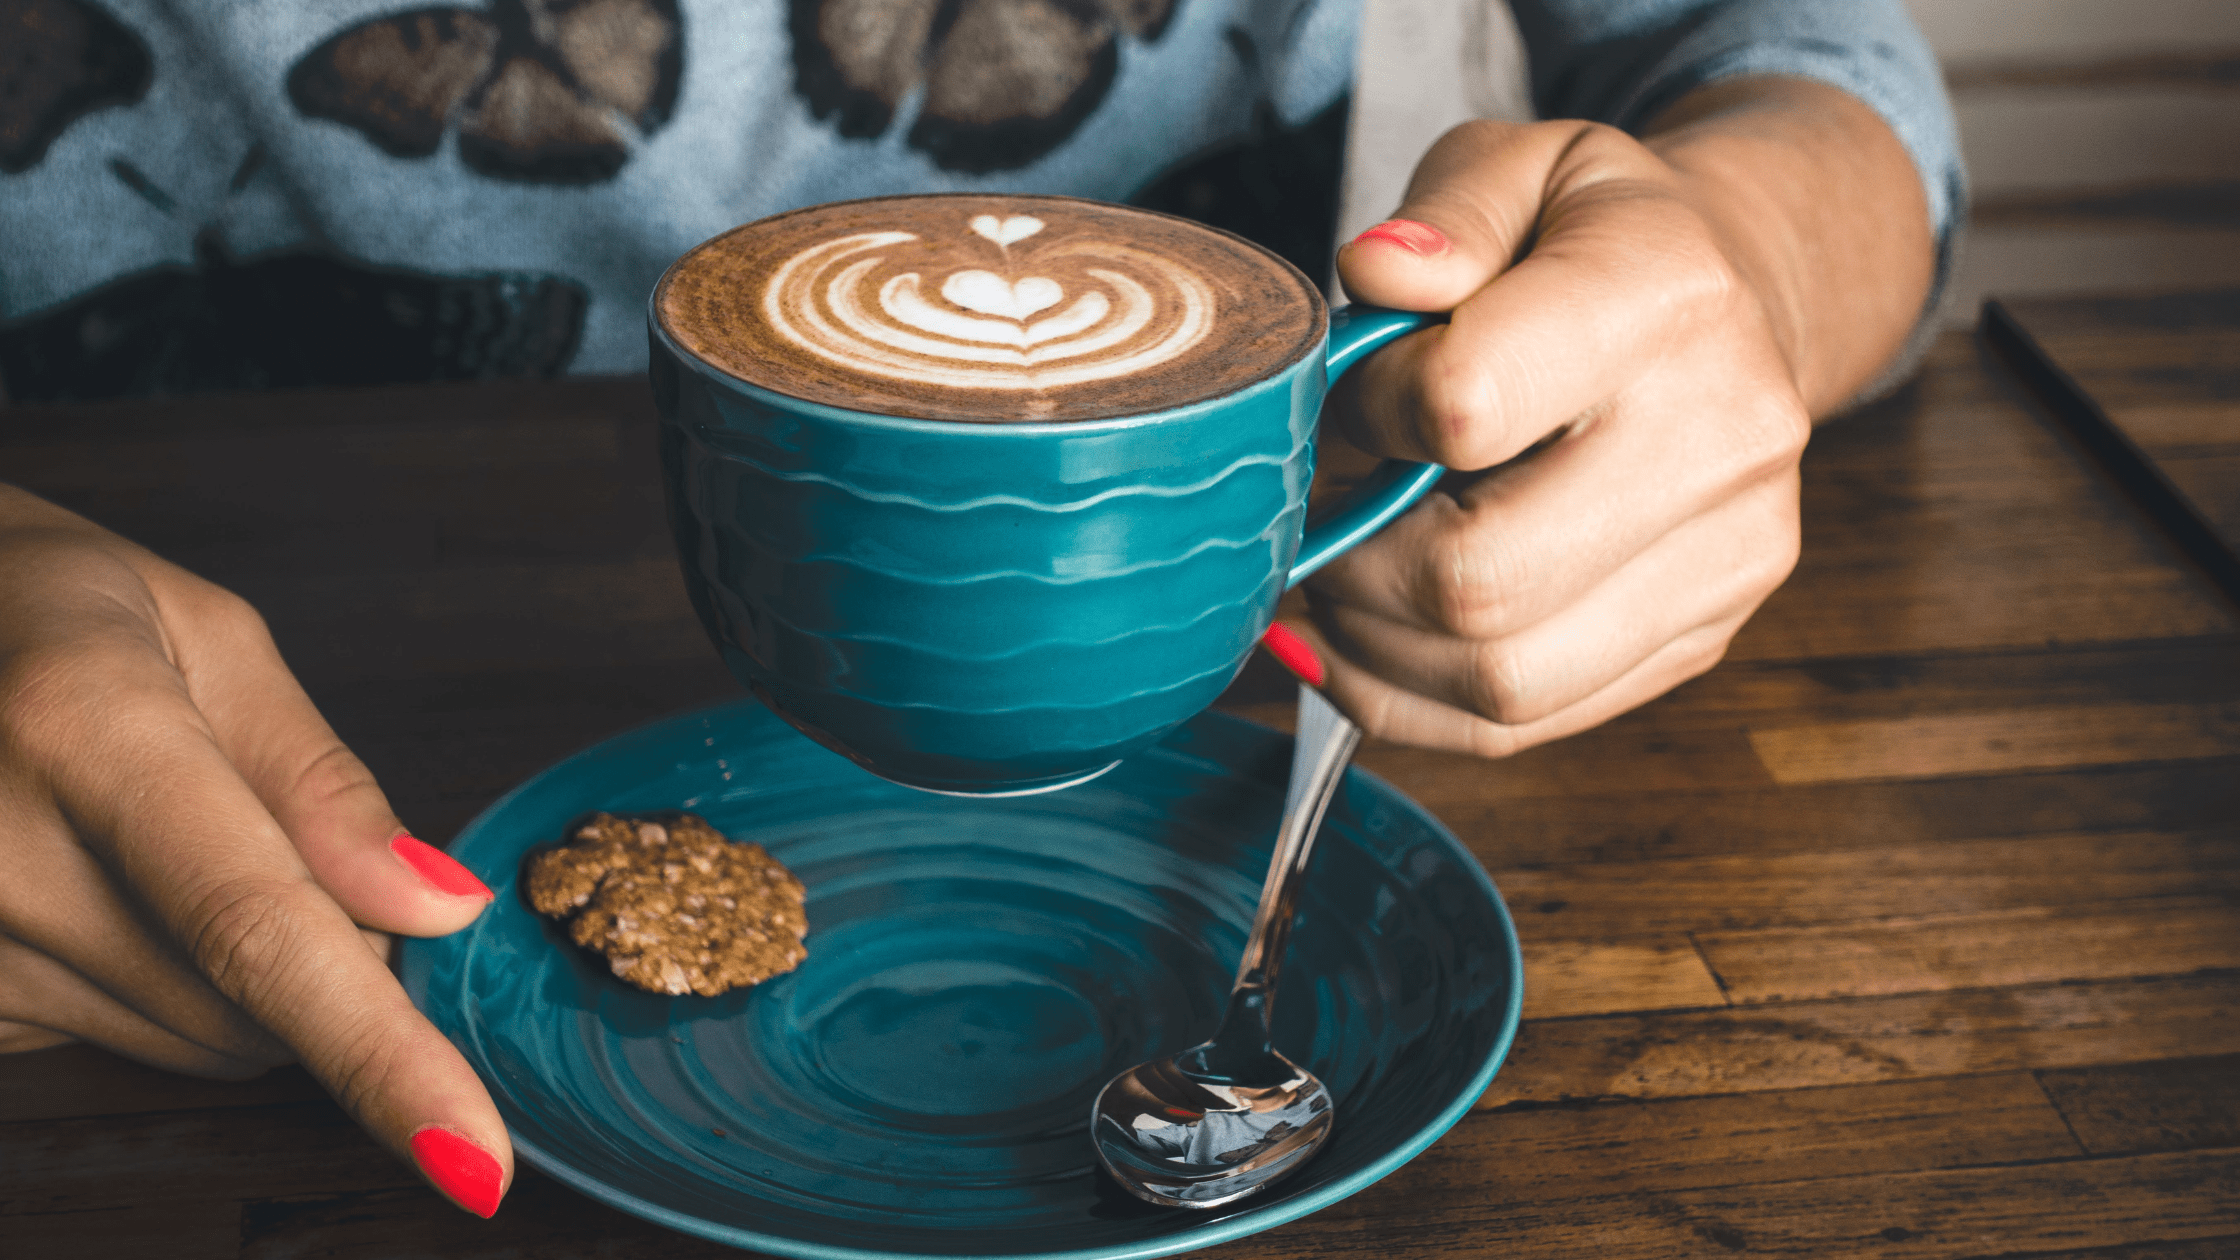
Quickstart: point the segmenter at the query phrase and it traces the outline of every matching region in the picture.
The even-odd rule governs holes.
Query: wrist
[[[1762,305],[1775,341],[1809,410],[1818,418],[1852,397],[1899,352],[1923,310],[1934,266],[1926,200],[1910,158],[1878,114],[1849,94],[1816,82],[1778,77],[1728,80],[1693,92],[1647,127],[1643,142],[1671,168],[1740,276]]]

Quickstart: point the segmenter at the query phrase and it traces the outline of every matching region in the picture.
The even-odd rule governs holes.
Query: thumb
[[[1523,125],[1481,121],[1463,124],[1445,133],[1420,160],[1396,216],[1369,228],[1339,250],[1336,269],[1347,294],[1355,301],[1402,310],[1451,311],[1509,267],[1531,242],[1540,213],[1548,176],[1577,125]]]

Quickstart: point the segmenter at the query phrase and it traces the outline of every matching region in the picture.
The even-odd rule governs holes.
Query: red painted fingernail
[[[487,900],[495,896],[488,887],[465,867],[440,850],[419,840],[407,833],[401,833],[390,842],[392,851],[438,891],[455,896],[477,896]]]
[[[1260,642],[1278,661],[1311,686],[1322,686],[1326,676],[1323,664],[1312,647],[1292,630],[1279,622],[1270,625]]]
[[[460,1206],[487,1220],[495,1213],[503,1196],[503,1172],[497,1159],[477,1145],[448,1130],[431,1126],[415,1132],[409,1141],[417,1165],[430,1182]]]
[[[1437,229],[1421,222],[1402,219],[1392,219],[1371,227],[1355,238],[1351,244],[1359,244],[1372,240],[1382,240],[1396,245],[1418,256],[1428,257],[1444,253],[1450,248],[1447,238]]]

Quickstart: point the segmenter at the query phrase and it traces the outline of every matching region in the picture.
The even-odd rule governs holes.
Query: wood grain
[[[2223,828],[2240,815],[2240,756],[2148,767],[2114,767],[1975,778],[1742,788],[1693,787],[1630,793],[1615,774],[1598,790],[1575,795],[1475,800],[1445,788],[1437,811],[1492,871],[1534,870],[1647,860],[1763,854],[1770,858],[1985,838],[2020,838],[2074,832],[2183,832]],[[1363,754],[1364,764],[1397,781],[1439,786],[1434,758],[1411,758],[1400,768],[1381,746]]]
[[[2161,457],[2224,453],[2240,445],[2240,403],[2228,400],[2208,402],[2166,402],[2108,406],[2109,413],[2144,450]],[[2025,317],[2034,307],[2024,304]]]
[[[0,1124],[72,1117],[130,1114],[155,1111],[248,1107],[322,1099],[327,1095],[308,1074],[293,1066],[275,1069],[251,1081],[234,1083],[182,1077],[126,1060],[91,1045],[75,1044],[0,1059]]]
[[[16,1213],[0,1216],[0,1242],[10,1260],[84,1260],[96,1256],[162,1257],[166,1260],[230,1260],[239,1254],[238,1223],[241,1210],[236,1202],[221,1198],[199,1200],[162,1198],[96,1208]]]
[[[2092,1154],[2103,1155],[2215,1147],[2240,1147],[2240,1053],[2215,1056],[2038,1073],[2038,1080],[2083,1147]]]
[[[1932,353],[1926,374],[1910,390],[1815,432],[1804,493],[1804,551],[1795,574],[1736,638],[1729,660],[1763,660],[2158,640],[2234,630],[2234,611],[2201,578],[2178,565],[2168,543],[2142,530],[2123,495],[2098,481],[2004,383],[1987,388],[1968,343],[1948,338]]]
[[[2050,1260],[2057,1256],[2067,1260],[2227,1260],[2240,1252],[2240,1235],[2225,1235],[2178,1241],[2159,1241],[2121,1244],[2077,1250],[2041,1251],[2007,1254],[2001,1260]]]
[[[1739,1096],[1475,1113],[1400,1174],[1402,1193],[1459,1205],[1492,1199],[1532,1202],[1605,1194],[1614,1183],[1639,1191],[1662,1191],[1890,1172],[2073,1158],[2081,1149],[2037,1084],[2026,1072],[1761,1093]]]
[[[2087,912],[2042,908],[1849,925],[1701,934],[1695,939],[1730,996],[1738,1003],[1761,1003],[2180,974],[2213,970],[2240,970],[2240,903],[2202,897],[2109,904]]]
[[[644,1256],[665,1260],[739,1260],[751,1253],[667,1230],[594,1201],[530,1169],[521,1170],[508,1194],[505,1209],[491,1221],[462,1221],[457,1210],[424,1187],[257,1199],[238,1208],[239,1260],[395,1260],[399,1257],[443,1256],[461,1260],[635,1260]]]
[[[1728,1001],[1695,946],[1686,937],[1671,935],[1636,939],[1568,940],[1540,941],[1527,934],[1523,942],[1525,973],[1524,1019],[1725,1006]]]
[[[2197,456],[2163,456],[2158,462],[2167,476],[2208,523],[2227,539],[2240,539],[2240,455],[2221,454]]]
[[[1912,1260],[2240,1234],[2240,1153],[2226,1151],[2042,1164],[2027,1168],[1921,1172],[1522,1204],[1479,1201],[1470,1208],[1420,1219],[1398,1234],[1393,1219],[1310,1220],[1275,1234],[1238,1254],[1381,1254],[1503,1256],[1524,1248],[1627,1260],[1682,1256],[1874,1257]]]
[[[2074,1067],[2224,1053],[2240,1041],[2240,976],[2219,975],[1991,989],[1732,1008],[1719,1011],[1533,1022],[1523,1026],[1509,1060],[1478,1104],[1482,1108],[1607,1098],[1664,1098],[1803,1088],[1947,1075]]]
[[[154,1112],[0,1124],[0,1230],[9,1230],[11,1218],[44,1214],[105,1212],[160,1200],[187,1201],[296,1195],[348,1189],[390,1188],[420,1185],[416,1171],[379,1147],[329,1100],[258,1107]]]
[[[2222,705],[2111,705],[1954,714],[1894,720],[1751,730],[1751,744],[1775,780],[1783,784],[1932,776],[2192,759],[2229,755],[2240,743],[2240,704]]]
[[[2088,304],[2025,302],[2003,309],[2014,327],[2010,355],[2041,360],[2051,371],[2020,364],[2017,369],[2052,412],[2062,417],[2126,488],[2201,565],[2240,597],[2240,289],[2173,297],[2106,299]]]
[[[1736,930],[2024,909],[2078,909],[2133,899],[2195,895],[2240,896],[2240,837],[2227,825],[2193,833],[2115,832],[1931,842],[1887,847],[1787,852],[1496,870],[1496,881],[1528,936],[1591,939],[1628,932]]]

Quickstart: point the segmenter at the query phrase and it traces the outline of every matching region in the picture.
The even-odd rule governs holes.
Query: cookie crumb
[[[530,902],[539,913],[565,922],[575,943],[603,954],[617,978],[650,992],[713,996],[793,970],[806,956],[805,891],[800,881],[756,843],[732,843],[699,816],[687,814],[632,818],[600,812],[575,828],[560,847],[533,855],[523,880]]]

